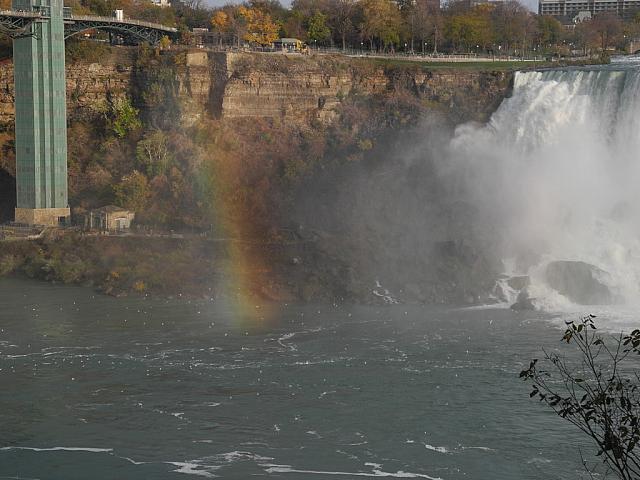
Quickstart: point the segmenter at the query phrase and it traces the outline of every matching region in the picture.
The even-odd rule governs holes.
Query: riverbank
[[[413,227],[424,221],[415,216],[426,205],[438,206],[439,181],[426,160],[409,166],[403,157],[408,144],[424,151],[446,140],[456,124],[472,121],[484,122],[511,91],[513,71],[434,71],[417,64],[393,65],[335,55],[304,56],[188,51],[158,53],[147,49],[111,49],[100,62],[69,64],[67,81],[69,124],[69,201],[75,216],[112,203],[136,212],[137,222],[167,230],[215,231],[234,241],[218,242],[205,239],[115,238],[66,235],[0,245],[1,273],[26,276],[59,283],[88,285],[111,295],[137,294],[166,296],[182,294],[198,297],[228,293],[275,301],[328,301],[454,303],[475,303],[487,300],[493,286],[495,263],[485,257],[471,239],[440,234],[428,239]],[[0,67],[0,128],[1,168],[9,181],[16,170],[13,152],[13,74],[10,62]],[[412,196],[413,210],[408,225],[396,224],[403,216],[384,198],[366,199],[367,192],[387,192],[390,197]],[[380,203],[376,210],[388,219],[386,226],[361,208]],[[444,211],[432,220],[439,225],[450,224]],[[363,189],[354,188],[365,179],[380,181]],[[276,231],[296,232],[283,242]],[[9,216],[15,204],[6,204],[0,211]],[[402,245],[406,239],[424,239],[414,245]]]
[[[375,246],[363,244],[356,248],[344,239],[321,232],[313,232],[292,240],[252,241],[231,239],[85,236],[74,233],[45,237],[35,240],[0,241],[0,277],[25,277],[54,283],[88,286],[101,293],[117,297],[130,296],[213,298],[242,298],[257,302],[332,303],[388,304],[393,303],[412,303],[475,304],[489,301],[495,275],[490,265],[469,248],[444,241],[416,265],[431,265],[432,269],[419,268],[420,273],[400,282],[394,278],[381,278],[374,274],[367,259],[375,257]]]
[[[23,276],[55,283],[89,286],[102,293],[118,297],[130,295],[148,295],[165,297],[178,296],[201,298],[244,295],[257,301],[317,301],[329,302],[365,296],[355,294],[345,283],[349,277],[346,267],[328,256],[318,259],[318,251],[303,241],[282,243],[276,242],[265,243],[227,240],[187,239],[93,236],[68,234],[61,237],[26,241],[0,242],[0,276]]]

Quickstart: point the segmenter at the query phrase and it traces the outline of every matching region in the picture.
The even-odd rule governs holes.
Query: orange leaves
[[[243,38],[249,42],[258,44],[264,46],[270,46],[279,36],[279,25],[273,21],[269,14],[256,8],[248,8],[244,6],[239,6],[238,11],[239,15],[244,18],[247,23],[247,31]]]
[[[217,10],[214,14],[210,21],[213,29],[214,30],[220,33],[227,32],[231,25],[230,19],[226,12],[222,10]]]

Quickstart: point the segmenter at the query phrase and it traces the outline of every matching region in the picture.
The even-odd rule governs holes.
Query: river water
[[[583,472],[577,447],[589,454],[593,450],[575,430],[528,396],[529,388],[518,379],[519,370],[544,347],[559,347],[560,330],[539,313],[517,313],[504,309],[464,309],[431,307],[283,306],[264,325],[239,317],[232,307],[210,301],[119,299],[96,295],[91,290],[12,279],[0,280],[0,478],[59,479],[185,479],[190,477],[316,479],[369,477],[514,480],[519,479],[577,479]]]
[[[528,395],[529,388],[517,375],[542,348],[560,348],[561,323],[550,314],[487,308],[320,306],[283,306],[267,311],[243,308],[217,301],[118,299],[95,295],[91,290],[11,279],[0,280],[0,479],[183,479],[190,477],[316,479],[377,477],[458,480],[573,480],[584,476],[579,450],[589,459],[594,450],[578,432]],[[613,330],[637,325],[635,313],[640,302],[640,170],[636,155],[640,147],[640,59],[605,67],[517,73],[512,97],[504,101],[486,126],[460,125],[447,151],[443,177],[459,187],[455,197],[475,206],[478,236],[492,241],[508,275],[529,276],[529,293],[538,308],[577,318],[586,312],[546,285],[544,271],[550,260],[579,260],[604,273],[597,279],[630,309],[621,317],[618,306],[594,307],[600,312],[618,311],[616,319],[603,322]]]

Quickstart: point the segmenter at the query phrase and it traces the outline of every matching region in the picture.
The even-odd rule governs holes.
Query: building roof
[[[300,40],[295,38],[281,38],[277,40],[273,43],[304,43]]]
[[[114,205],[109,205],[94,209],[92,210],[95,212],[108,213],[123,212],[129,212],[129,210],[125,208],[116,206]]]

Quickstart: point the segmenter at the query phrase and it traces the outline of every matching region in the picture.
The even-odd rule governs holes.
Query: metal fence
[[[384,52],[366,49],[327,47],[310,45],[307,52],[299,52],[299,54],[340,55],[354,57],[388,59],[427,62],[510,62],[518,61],[527,62],[544,61],[546,56],[538,55],[485,55],[472,53],[456,54],[409,52]],[[251,52],[274,53],[297,53],[285,50],[247,45],[238,46],[236,45],[216,44],[204,43],[195,46],[207,51],[222,52]],[[193,45],[174,45],[171,49],[193,48]]]

